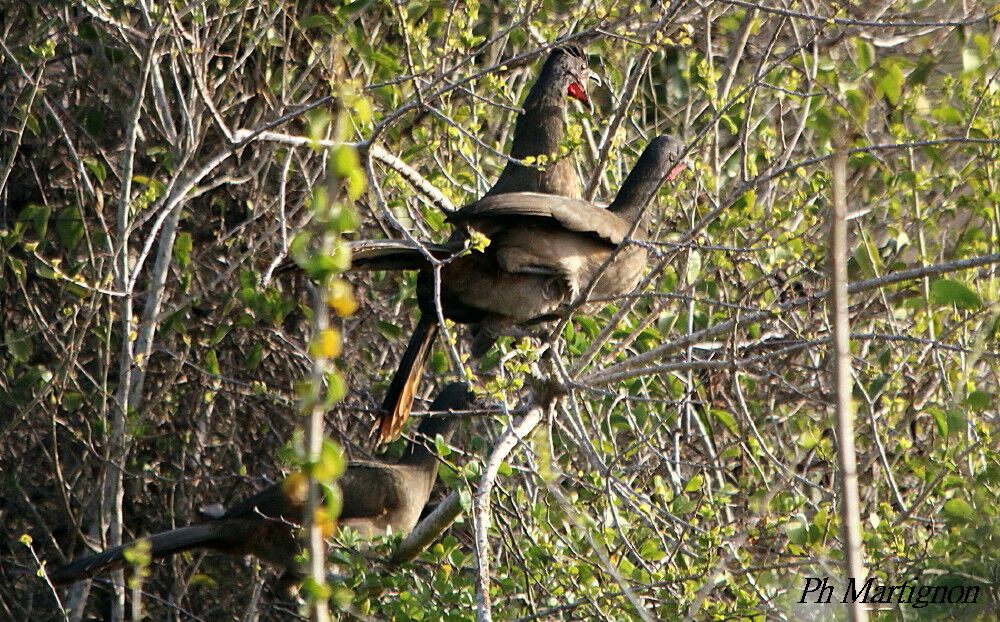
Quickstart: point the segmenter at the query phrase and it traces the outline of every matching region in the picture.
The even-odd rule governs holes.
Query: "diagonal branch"
[[[739,327],[779,317],[790,310],[824,300],[830,294],[825,291],[777,305],[773,310],[764,310],[739,316],[689,334],[637,355],[601,371],[591,374],[580,379],[585,384],[606,384],[644,375],[642,371],[633,368],[654,362],[668,354],[679,351],[691,345],[719,336]],[[1000,252],[966,259],[921,267],[888,274],[880,277],[857,282],[847,287],[850,295],[916,279],[1000,263]]]

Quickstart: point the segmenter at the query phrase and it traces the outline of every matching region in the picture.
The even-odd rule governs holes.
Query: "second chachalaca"
[[[684,145],[672,136],[661,135],[650,142],[622,185],[614,201],[605,209],[579,199],[534,193],[512,193],[492,195],[464,207],[447,218],[466,234],[453,235],[448,243],[424,247],[434,256],[442,260],[462,251],[469,231],[480,231],[492,240],[484,252],[473,251],[455,257],[440,267],[440,304],[444,317],[460,323],[473,324],[473,355],[482,355],[498,336],[514,328],[554,319],[577,300],[629,233],[638,238],[646,235],[646,221],[640,217],[663,181],[674,179],[685,167],[680,158]],[[383,442],[397,438],[409,411],[423,366],[438,329],[434,273],[423,253],[397,240],[353,243],[354,267],[366,269],[420,269],[418,296],[421,316],[384,399],[378,435]],[[647,249],[633,245],[623,248],[604,269],[590,294],[593,298],[608,298],[626,293],[636,285],[647,262]]]
[[[303,574],[295,560],[301,549],[296,532],[302,521],[306,491],[306,480],[302,474],[292,474],[282,481],[265,489],[204,523],[158,533],[143,539],[148,544],[150,556],[155,559],[194,549],[208,549],[236,556],[253,555],[284,570],[278,588],[288,592],[301,581]],[[428,446],[439,433],[447,442],[460,420],[456,417],[427,416],[418,428],[418,438],[410,444],[397,462],[352,461],[337,482],[342,494],[342,507],[338,522],[340,526],[351,527],[367,538],[388,530],[405,535],[412,530],[428,500],[437,475],[438,459]],[[50,580],[58,586],[92,577],[97,573],[124,565],[126,549],[135,546],[134,542],[75,560],[48,573]],[[445,386],[430,406],[430,410],[441,412],[469,409],[473,397],[465,383],[456,382]],[[331,525],[332,521],[319,521]]]

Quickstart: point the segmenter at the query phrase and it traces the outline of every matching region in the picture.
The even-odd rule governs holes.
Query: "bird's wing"
[[[465,206],[448,217],[450,222],[488,233],[506,229],[504,220],[519,218],[535,218],[553,221],[568,230],[593,235],[613,245],[620,244],[628,233],[630,224],[618,215],[584,200],[545,194],[523,192],[492,195]]]

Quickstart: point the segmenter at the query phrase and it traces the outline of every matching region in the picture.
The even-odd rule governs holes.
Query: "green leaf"
[[[960,498],[953,498],[946,501],[942,507],[942,513],[952,522],[971,522],[977,519],[977,513],[968,502]]]
[[[193,246],[191,233],[187,232],[182,232],[176,235],[174,246],[174,255],[180,268],[185,269],[190,265],[190,256]]]
[[[333,255],[312,255],[305,259],[301,265],[311,280],[319,282],[324,282],[328,276],[334,273],[342,271],[341,265]],[[349,259],[350,254],[348,250],[346,253]]]
[[[425,221],[432,230],[439,231],[445,226],[445,214],[441,213],[439,210],[424,206],[422,213]]]
[[[24,120],[26,128],[35,136],[37,137],[41,135],[40,125],[37,118],[34,115],[30,114]]]
[[[344,471],[346,467],[346,462],[344,458],[343,453],[338,445],[329,439],[324,439],[322,443],[318,462],[313,471],[313,476],[320,482],[326,484],[332,482],[334,478],[339,477]]]
[[[27,333],[20,331],[12,330],[4,331],[4,340],[6,348],[10,353],[14,360],[26,364],[31,357],[33,349],[31,340]]]
[[[749,190],[740,196],[733,204],[733,209],[741,211],[746,210],[748,211],[754,208],[756,201],[756,194],[755,190]]]
[[[864,123],[868,117],[869,99],[856,89],[848,89],[845,94],[849,111],[859,122]]]
[[[217,582],[211,577],[205,574],[194,574],[188,579],[188,584],[195,587],[214,589],[218,586]]]
[[[881,60],[874,79],[875,84],[878,90],[892,105],[896,105],[902,93],[902,86],[904,79],[901,69],[895,60],[889,58]]]
[[[877,250],[866,235],[861,243],[855,249],[853,256],[862,274],[867,278],[874,278],[880,275],[883,271],[883,265]]]
[[[927,411],[933,418],[940,434],[943,436],[947,436],[949,431],[948,418],[944,410],[937,408],[927,409]]]
[[[982,307],[982,301],[978,294],[961,282],[950,279],[939,279],[931,284],[930,289],[931,302],[938,305],[954,305],[960,309],[976,310]]]
[[[439,375],[444,374],[448,368],[448,359],[444,352],[435,349],[430,357],[429,366],[433,373]]]
[[[220,368],[217,355],[214,349],[209,349],[205,355],[205,365],[210,374],[219,375],[220,373]]]
[[[990,392],[977,390],[970,392],[965,401],[969,407],[977,411],[985,411],[990,409],[994,400],[993,396]]]
[[[952,124],[957,125],[963,123],[963,117],[961,113],[950,105],[943,105],[932,110],[931,114],[932,118],[941,123],[946,124]]]
[[[376,327],[379,333],[384,337],[390,340],[397,340],[403,335],[402,328],[397,325],[380,320],[376,322]]]
[[[808,532],[806,526],[797,521],[792,521],[784,524],[784,530],[790,543],[800,545],[802,545],[806,543]]]
[[[868,70],[874,63],[875,51],[874,45],[864,39],[856,38],[854,42],[856,57],[855,64],[858,69],[863,72]]]
[[[689,254],[685,278],[689,284],[697,283],[700,279],[702,268],[702,257],[700,252],[696,250],[692,250]]]
[[[822,440],[822,430],[812,427],[803,431],[796,440],[799,446],[805,449],[811,449],[819,445]]]
[[[440,434],[436,434],[434,440],[436,453],[441,457],[446,457],[451,454],[451,449]]]
[[[652,562],[658,561],[666,557],[666,553],[662,549],[657,541],[652,539],[648,539],[640,546],[640,555],[645,559]]]
[[[330,169],[332,173],[339,178],[343,178],[348,177],[351,173],[360,169],[360,165],[356,150],[352,147],[347,145],[339,145],[331,151]]]
[[[729,412],[719,409],[711,409],[711,413],[718,421],[724,425],[729,432],[735,435],[739,434],[735,419],[733,417]]]
[[[320,28],[329,33],[333,33],[336,26],[334,21],[329,16],[320,14],[312,14],[298,21],[299,27],[304,30],[308,30],[312,28]]]
[[[958,408],[949,408],[947,412],[948,422],[948,429],[954,432],[960,432],[968,426],[969,422],[965,415],[965,412]]]
[[[331,225],[334,231],[341,233],[355,231],[359,224],[359,220],[355,211],[348,206],[340,206],[335,210],[331,210]]]
[[[42,278],[55,280],[59,278],[59,274],[46,265],[38,265],[35,269],[35,274]]]
[[[251,349],[249,353],[245,357],[242,365],[244,369],[251,370],[256,369],[262,360],[263,348],[261,344],[257,342]]]
[[[336,403],[342,400],[347,393],[347,386],[342,374],[336,370],[332,370],[324,375],[327,385],[327,391],[324,397],[324,404],[328,409]]]
[[[822,144],[828,141],[832,133],[833,121],[828,110],[823,104],[822,98],[817,102],[817,106],[806,124],[816,132],[816,143]]]
[[[14,257],[8,256],[7,259],[7,263],[10,270],[13,274],[17,283],[24,285],[26,274],[26,268],[24,262]],[[998,316],[998,326],[1000,326],[1000,316]]]
[[[460,505],[463,511],[467,513],[471,510],[472,506],[472,493],[468,486],[464,486],[459,489],[460,501]]]
[[[86,168],[94,175],[98,182],[99,185],[104,183],[106,176],[106,171],[102,163],[93,157],[87,157],[82,160]]]
[[[70,412],[77,410],[83,405],[83,395],[78,392],[66,392],[61,399],[60,404],[63,409]]]
[[[18,216],[18,220],[26,222],[30,221],[37,236],[40,239],[44,238],[46,233],[50,214],[50,210],[48,206],[30,205],[21,210]]]
[[[964,402],[972,409],[980,412],[988,410],[990,408],[993,401],[993,397],[991,393],[977,390],[970,393]]]
[[[929,409],[928,411],[933,417],[940,433],[943,436],[947,436],[965,429],[968,421],[960,409],[950,408],[946,410],[942,409]]]
[[[62,246],[71,251],[79,242],[84,234],[84,228],[79,209],[75,206],[68,206],[58,212],[55,222],[55,227],[57,235]]]

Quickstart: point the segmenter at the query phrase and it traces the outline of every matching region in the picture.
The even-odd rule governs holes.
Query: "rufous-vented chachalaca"
[[[587,59],[582,49],[576,46],[561,46],[553,49],[543,65],[538,77],[523,102],[522,109],[516,120],[509,156],[519,160],[544,157],[546,163],[532,165],[509,161],[494,184],[484,196],[489,196],[512,192],[536,192],[574,197],[580,196],[580,181],[572,158],[560,155],[560,147],[565,137],[565,116],[567,97],[576,99],[590,106],[587,83],[597,77],[589,69]]]
[[[547,58],[523,103],[523,111],[517,116],[509,156],[519,159],[545,157],[549,163],[545,165],[533,165],[509,161],[492,187],[485,193],[484,197],[513,192],[534,192],[579,198],[581,184],[573,160],[568,157],[559,157],[560,146],[565,136],[565,115],[567,102],[571,98],[590,104],[587,86],[588,81],[598,77],[589,70],[585,53],[577,46],[562,46],[554,48]],[[363,267],[367,270],[387,269],[392,270],[411,269],[418,270],[427,266],[426,257],[398,239],[364,242],[364,248],[379,253],[371,253],[364,260]],[[431,252],[443,257],[450,255],[454,248],[463,246],[466,235],[458,230],[445,245],[429,245]]]
[[[646,220],[639,218],[663,181],[675,178],[685,166],[680,158],[684,145],[672,136],[662,135],[651,141],[622,185],[614,201],[606,209],[580,199],[535,193],[508,193],[488,196],[451,214],[448,219],[461,231],[447,243],[425,247],[435,258],[446,258],[462,250],[469,231],[479,231],[491,239],[484,252],[472,251],[458,256],[440,267],[440,307],[446,319],[474,325],[473,355],[483,354],[498,336],[518,325],[529,325],[554,318],[576,301],[606,261],[634,227],[633,237],[646,236]],[[383,441],[397,437],[407,416],[424,362],[438,330],[434,274],[424,254],[397,241],[354,242],[354,267],[365,269],[421,269],[417,287],[421,316],[384,400],[379,432]],[[601,274],[590,297],[605,298],[627,293],[636,285],[647,262],[647,250],[632,244],[620,251]]]
[[[303,575],[295,560],[301,549],[296,529],[302,522],[306,491],[306,479],[301,473],[294,473],[280,482],[265,489],[204,523],[158,533],[142,539],[147,545],[150,556],[155,559],[194,549],[208,549],[236,556],[252,555],[284,570],[279,586],[284,592],[297,585]],[[337,482],[342,494],[342,510],[336,524],[354,529],[367,538],[388,530],[405,535],[413,529],[428,499],[437,475],[438,460],[432,449],[434,437],[439,434],[447,441],[452,435],[460,419],[454,416],[427,416],[418,428],[418,438],[409,444],[404,453],[396,462],[352,461]],[[48,572],[49,579],[57,585],[70,583],[91,577],[100,572],[125,565],[125,550],[137,544],[133,542],[78,559]],[[466,384],[457,382],[445,386],[430,406],[430,410],[438,412],[468,410],[473,398]],[[318,523],[332,526],[334,522],[317,517]]]
[[[574,197],[580,196],[580,182],[573,159],[560,154],[560,147],[565,137],[565,115],[569,97],[591,105],[587,90],[588,82],[596,77],[589,69],[586,55],[580,47],[569,45],[554,48],[544,63],[537,79],[526,96],[516,121],[509,155],[520,160],[535,158],[535,163],[508,162],[497,180],[484,197],[495,196],[513,192],[534,192]],[[404,377],[397,372],[383,401],[383,407],[394,414],[381,420],[379,436],[383,442],[398,437],[406,415],[401,409],[409,409],[425,361],[437,332],[437,322],[425,311],[415,333],[421,336],[418,342],[411,340],[398,369],[406,370]],[[382,257],[370,256],[364,267],[368,269],[420,269],[427,266],[425,257],[409,248],[398,254],[399,242],[385,242]],[[457,231],[445,246],[451,250],[464,245],[465,233]],[[438,248],[439,255],[449,255],[452,251]],[[400,424],[386,428],[389,421]]]

